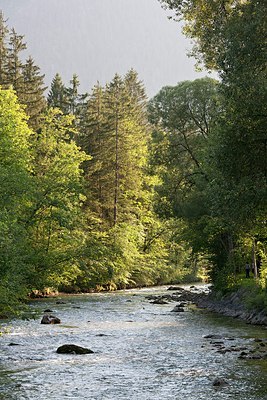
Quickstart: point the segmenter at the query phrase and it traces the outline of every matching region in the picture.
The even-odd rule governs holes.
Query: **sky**
[[[98,80],[103,85],[112,80],[116,72],[122,76],[133,67],[138,73],[139,77],[144,83],[149,97],[154,96],[163,86],[174,85],[183,80],[192,80],[206,76],[207,72],[196,73],[194,65],[195,60],[186,56],[192,47],[190,41],[181,33],[181,25],[167,18],[170,12],[163,10],[158,0],[0,0],[0,6],[9,27],[14,27],[18,34],[23,34],[28,47],[26,55],[30,54],[46,76],[45,80],[48,87],[56,73],[60,74],[65,84],[68,85],[74,73],[78,75],[80,82],[80,92],[88,92]]]

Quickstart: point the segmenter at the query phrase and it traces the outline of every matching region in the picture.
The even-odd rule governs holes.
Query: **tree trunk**
[[[254,238],[253,237],[252,253],[252,270],[254,274],[254,275],[255,280],[258,276],[257,264],[256,259],[256,242]]]

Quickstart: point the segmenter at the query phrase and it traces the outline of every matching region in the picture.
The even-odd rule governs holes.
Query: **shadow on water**
[[[240,348],[253,346],[256,338],[266,338],[266,328],[247,325],[240,321],[190,307],[183,313],[171,313],[175,303],[160,305],[152,304],[144,297],[154,292],[158,294],[165,292],[166,288],[153,288],[114,293],[68,296],[61,299],[47,299],[32,303],[32,313],[38,317],[32,320],[15,320],[4,326],[10,333],[0,337],[0,399],[21,400],[27,399],[32,400],[49,397],[58,400],[64,399],[129,400],[167,399],[186,400],[241,400],[267,400],[266,361],[260,360],[242,360],[238,358]],[[56,354],[56,348],[65,343],[72,343],[91,348],[95,353],[87,355]],[[45,309],[51,309],[63,322],[59,325],[40,325],[40,319]],[[204,337],[211,334],[221,336],[223,345]],[[227,382],[217,387],[213,386],[216,377]],[[220,346],[231,348],[229,352],[218,352]],[[12,341],[18,346],[9,346]]]

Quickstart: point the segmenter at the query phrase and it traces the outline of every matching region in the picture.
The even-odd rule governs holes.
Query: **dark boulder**
[[[213,386],[215,387],[219,387],[227,384],[227,381],[225,379],[221,378],[215,378],[215,380],[213,382]]]
[[[58,318],[52,315],[45,315],[42,317],[41,324],[60,324],[61,322],[62,321]]]
[[[184,312],[185,311],[183,307],[179,305],[177,305],[170,311],[173,312]]]
[[[166,290],[171,291],[183,291],[186,290],[178,286],[171,286]]]
[[[85,348],[72,344],[66,344],[59,347],[56,352],[60,354],[89,354],[94,353],[91,349]]]
[[[167,304],[169,303],[161,298],[157,299],[156,299],[150,303],[155,304],[161,304],[162,305]]]

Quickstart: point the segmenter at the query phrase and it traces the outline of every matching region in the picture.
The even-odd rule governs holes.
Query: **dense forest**
[[[120,76],[116,74],[112,81],[103,86],[98,83],[87,93],[79,93],[79,77],[75,73],[67,85],[57,73],[48,89],[44,83],[44,76],[32,57],[25,60],[22,53],[26,48],[24,37],[7,26],[4,15],[0,14],[0,242],[0,312],[4,315],[14,312],[30,293],[54,290],[73,292],[96,290],[113,290],[122,288],[208,279],[222,293],[243,282],[245,261],[252,265],[260,301],[267,307],[265,294],[267,281],[267,155],[266,116],[266,4],[261,1],[208,1],[161,0],[162,5],[173,11],[173,18],[185,20],[184,32],[195,41],[194,55],[200,64],[218,73],[219,81],[207,78],[181,82],[172,87],[166,86],[152,99],[147,98],[143,84],[133,69]]]

